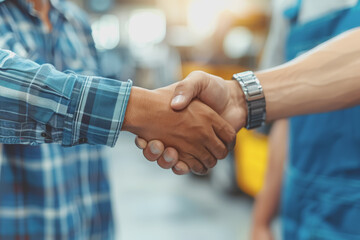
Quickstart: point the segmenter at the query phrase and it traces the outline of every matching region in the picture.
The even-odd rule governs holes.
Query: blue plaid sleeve
[[[132,84],[130,80],[126,82],[94,76],[84,76],[71,73],[58,72],[51,64],[39,65],[32,61],[18,57],[12,52],[0,49],[0,142],[6,144],[26,144],[35,145],[43,143],[58,143],[64,146],[71,146],[86,143],[90,144],[114,146],[122,126],[123,121]]]

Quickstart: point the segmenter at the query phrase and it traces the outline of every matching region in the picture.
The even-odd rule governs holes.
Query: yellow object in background
[[[251,131],[243,129],[237,134],[237,142],[235,148],[235,157],[236,179],[238,185],[242,191],[252,196],[256,196],[256,195],[261,189],[263,185],[267,165],[268,143],[267,136],[266,136],[255,131]]]

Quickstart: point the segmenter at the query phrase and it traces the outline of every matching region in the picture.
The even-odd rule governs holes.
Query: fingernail
[[[164,160],[169,163],[173,161],[173,158],[169,156],[165,153],[164,156]]]
[[[160,152],[160,149],[155,146],[157,145],[153,144],[150,144],[150,147],[149,145],[151,153],[156,155],[157,154],[161,153]]]
[[[186,98],[182,95],[178,95],[172,99],[172,104],[177,104],[183,102],[185,99]]]
[[[137,139],[135,142],[136,145],[139,149],[143,149],[147,146],[146,145],[143,140],[141,140]]]
[[[184,171],[183,170],[183,169],[175,165],[174,167],[175,169],[176,170],[180,172]]]

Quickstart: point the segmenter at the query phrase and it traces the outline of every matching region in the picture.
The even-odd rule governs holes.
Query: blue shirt
[[[326,113],[306,115],[292,118],[290,124],[289,162],[284,179],[284,187],[282,199],[282,214],[283,238],[294,240],[310,239],[323,240],[360,240],[360,124],[360,106]],[[349,29],[360,26],[360,1],[352,7],[336,10],[307,22],[298,22],[298,15],[304,1],[298,0],[298,5],[286,13],[292,23],[286,51],[288,60]],[[331,63],[331,67],[337,67]],[[321,4],[326,4],[324,0]]]
[[[66,1],[51,1],[50,19],[54,30],[49,34],[27,0],[0,1],[0,142],[4,144],[0,166],[0,239],[111,239],[113,227],[106,162],[100,145],[114,146],[121,129],[132,83],[98,77],[96,52],[87,18],[77,7]]]

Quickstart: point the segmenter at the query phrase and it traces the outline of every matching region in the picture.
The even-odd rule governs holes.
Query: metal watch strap
[[[265,122],[266,116],[266,105],[265,98],[262,87],[259,81],[255,75],[252,71],[245,71],[247,72],[238,73],[233,75],[233,79],[238,81],[244,93],[246,99],[248,111],[247,123],[246,128],[251,129],[259,127]]]

